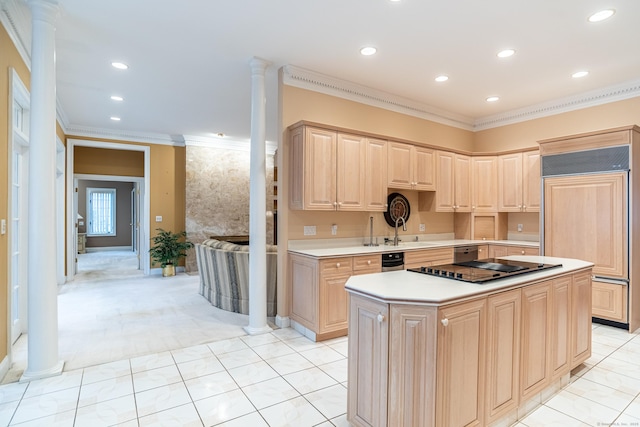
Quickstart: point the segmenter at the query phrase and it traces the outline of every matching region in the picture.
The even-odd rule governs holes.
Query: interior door
[[[27,229],[27,218],[28,210],[27,206],[28,176],[28,150],[26,145],[15,143],[12,151],[11,190],[11,218],[9,230],[10,236],[10,266],[11,300],[11,342],[15,343],[23,331],[23,324],[26,320],[27,297],[26,293],[27,285],[27,255],[26,251],[28,242]]]
[[[627,236],[627,199],[628,177],[626,172],[544,178],[544,255],[581,259],[595,263],[593,275],[621,279],[628,279],[627,258],[628,241]]]
[[[139,250],[140,228],[139,214],[140,198],[139,184],[134,182],[133,187],[131,193],[131,233],[132,251],[137,254],[138,264],[138,270],[141,266],[141,262]]]

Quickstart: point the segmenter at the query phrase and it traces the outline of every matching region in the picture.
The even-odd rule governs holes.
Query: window
[[[87,188],[87,219],[88,223],[87,232],[87,236],[116,236],[116,189],[110,188]]]

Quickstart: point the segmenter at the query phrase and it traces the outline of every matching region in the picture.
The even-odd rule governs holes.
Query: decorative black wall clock
[[[385,220],[391,227],[395,227],[396,220],[400,217],[404,219],[405,223],[408,221],[410,213],[410,206],[408,201],[406,197],[399,193],[392,193],[388,195],[388,200],[387,202],[388,206],[387,210],[384,214]]]

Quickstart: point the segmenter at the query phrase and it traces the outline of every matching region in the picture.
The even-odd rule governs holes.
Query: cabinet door
[[[421,191],[436,191],[435,168],[435,151],[428,148],[415,146],[417,147],[413,147],[413,189]]]
[[[291,293],[291,318],[295,321],[312,330],[317,331],[318,323],[318,262],[314,259],[297,255],[289,254],[289,277]]]
[[[335,132],[312,128],[307,127],[305,132],[304,153],[304,209],[315,210],[335,210],[336,206],[336,150],[337,136]]]
[[[490,424],[518,406],[519,402],[519,366],[521,298],[520,288],[489,297],[487,303],[487,338],[486,405],[486,424]]]
[[[366,143],[365,180],[365,210],[370,212],[377,211],[385,212],[387,208],[387,141],[368,139]]]
[[[566,276],[552,281],[552,306],[551,337],[551,375],[555,378],[562,376],[570,370],[571,355],[570,352],[571,332],[572,276]]]
[[[542,283],[522,288],[522,312],[521,351],[521,369],[520,373],[521,385],[521,401],[527,400],[533,395],[545,388],[550,382],[550,373],[549,364],[550,346],[551,298],[551,280]]]
[[[389,188],[404,189],[411,189],[413,180],[412,161],[412,145],[389,141],[388,146],[388,166],[387,171]]]
[[[436,211],[441,212],[453,212],[455,203],[454,194],[454,157],[455,157],[454,153],[438,151],[436,155],[436,184],[437,186],[435,195],[436,203]]]
[[[608,283],[593,281],[592,286],[592,304],[593,316],[623,323],[627,323],[627,297],[628,293],[626,285]]]
[[[349,422],[359,426],[387,426],[388,355],[389,324],[388,319],[389,314],[388,305],[355,295],[350,298],[350,332],[348,338],[348,385],[347,418]]]
[[[322,334],[333,331],[348,328],[348,294],[344,287],[351,274],[341,274],[337,275],[321,276],[319,286],[320,292],[319,305],[320,309],[319,324],[319,329],[318,333]]]
[[[627,198],[627,173],[615,173],[549,178],[545,179],[544,212],[544,239],[545,255],[586,260],[594,263],[593,274],[606,277],[628,279]]]
[[[508,255],[508,248],[507,246],[495,245],[489,245],[489,258],[494,258],[503,257]]]
[[[471,157],[457,154],[455,155],[454,172],[454,193],[455,203],[454,207],[456,212],[471,212],[471,204],[472,200],[471,193]]]
[[[489,245],[478,245],[478,259],[485,259],[490,257],[489,252]]]
[[[437,326],[437,313],[434,307],[401,305],[391,305],[390,343],[389,356],[390,365],[394,367],[389,373],[389,387],[388,420],[390,426],[406,427],[435,425],[435,384],[433,380],[436,375],[436,351],[435,347]]]
[[[591,275],[588,272],[574,275],[571,298],[572,302],[571,309],[571,368],[575,367],[586,360],[591,356],[591,341],[592,325],[591,321],[592,313],[591,306],[592,308],[592,288]]]
[[[522,191],[523,195],[523,211],[530,212],[540,212],[541,192],[541,175],[540,156],[539,151],[532,151],[522,153],[523,167],[523,187]]]
[[[438,359],[437,366],[436,421],[435,425],[452,427],[465,426],[483,426],[484,400],[485,346],[485,315],[486,299],[440,308],[439,313],[437,355]]]
[[[498,156],[498,210],[501,212],[521,212],[523,200],[522,193],[522,153],[514,153],[505,155]]]
[[[338,134],[337,138],[336,171],[336,193],[337,209],[347,211],[364,211],[365,201],[364,203],[366,147],[366,138],[358,136],[343,134]]]
[[[498,212],[498,207],[497,169],[497,156],[480,156],[472,158],[472,212]]]

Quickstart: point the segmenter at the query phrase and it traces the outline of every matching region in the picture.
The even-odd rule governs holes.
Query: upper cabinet
[[[436,211],[443,212],[471,212],[471,157],[455,153],[441,151],[437,151],[436,160],[436,165],[437,187],[435,196],[436,202]]]
[[[290,209],[361,211],[365,210],[365,197],[366,165],[368,142],[367,138],[308,126],[299,126],[291,130],[290,139]],[[383,152],[378,151],[373,155],[382,156]]]
[[[497,156],[474,156],[472,159],[471,179],[472,183],[472,212],[498,212],[498,179]]]
[[[498,156],[498,210],[502,212],[540,212],[540,156],[538,151],[526,151],[528,152],[515,153]]]
[[[388,167],[387,171],[388,181],[388,187],[396,189],[407,189],[423,191],[432,191],[436,190],[434,165],[434,150],[429,148],[391,141],[388,144]]]
[[[364,190],[365,210],[370,212],[377,211],[383,212],[387,210],[387,178],[388,150],[387,141],[368,138],[365,143],[365,150],[366,154],[365,161],[365,186]]]

